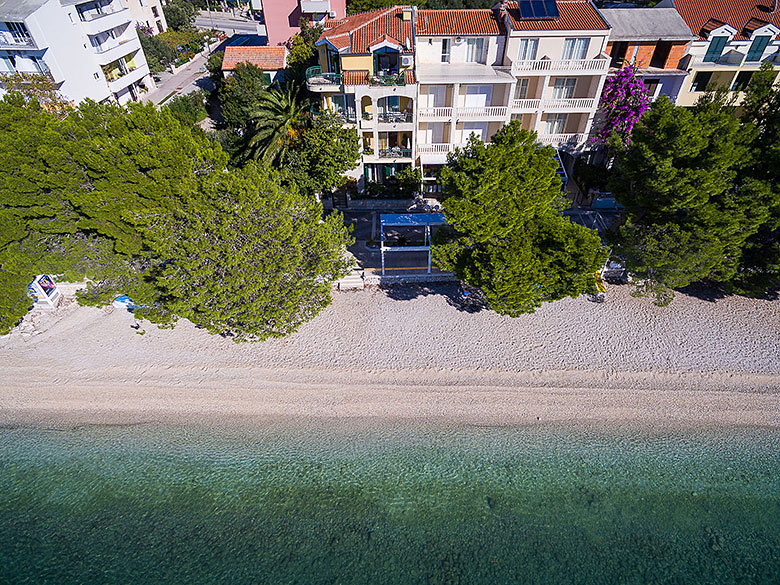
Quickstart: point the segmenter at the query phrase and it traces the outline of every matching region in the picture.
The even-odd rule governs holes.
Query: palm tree
[[[253,129],[252,134],[248,142],[249,155],[256,160],[260,159],[267,163],[279,162],[283,160],[291,144],[302,129],[308,116],[309,104],[307,99],[299,95],[299,88],[291,84],[280,88],[271,89],[262,93],[259,100],[258,109],[252,114]]]

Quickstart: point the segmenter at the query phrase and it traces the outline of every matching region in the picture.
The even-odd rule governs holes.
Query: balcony
[[[148,67],[145,63],[144,65],[130,69],[128,68],[127,72],[113,79],[108,78],[108,85],[111,92],[118,93],[125,88],[149,75],[149,71]]]
[[[82,27],[85,33],[93,36],[131,22],[130,10],[126,8],[121,8],[110,11],[105,9],[102,13],[97,13],[92,11],[80,13],[79,15],[82,22]]]
[[[405,74],[402,72],[397,74],[383,75],[369,75],[368,78],[369,85],[374,86],[402,86],[406,85],[405,78]]]
[[[514,99],[512,106],[513,112],[535,112],[541,109],[541,99]]]
[[[452,152],[457,148],[463,148],[468,145],[463,144],[445,143],[433,143],[429,144],[419,144],[417,147],[417,152],[423,164],[443,164],[447,162],[447,155]]]
[[[418,118],[422,121],[450,120],[453,116],[454,108],[450,107],[434,107],[432,108],[420,108],[418,111]]]
[[[538,143],[564,149],[575,150],[584,144],[587,139],[587,134],[576,133],[574,134],[543,134],[538,136]]]
[[[344,75],[335,73],[323,73],[320,66],[313,66],[306,69],[306,82],[309,90],[322,92],[327,91],[336,91],[344,84]]]
[[[103,43],[98,47],[94,47],[97,54],[97,60],[99,65],[107,65],[129,54],[136,53],[141,47],[140,40],[135,35],[131,38],[119,41],[112,39],[108,42]]]
[[[384,159],[411,158],[412,152],[410,148],[393,147],[385,149],[379,149],[379,158]]]
[[[34,50],[39,48],[32,37],[28,35],[15,35],[8,31],[0,31],[0,49],[21,50]]]
[[[514,61],[512,64],[511,70],[513,75],[534,73],[545,74],[553,72],[557,73],[590,74],[606,74],[609,69],[609,59],[599,58],[595,59],[569,60],[554,60],[546,59]]]
[[[49,68],[44,63],[40,63],[42,69],[26,70],[4,71],[0,71],[0,85],[2,85],[2,81],[4,77],[11,77],[16,75],[25,76],[31,76],[30,79],[19,80],[23,83],[32,83],[39,76],[47,77],[53,79],[53,76]]]
[[[378,115],[378,121],[381,123],[401,124],[406,123],[411,123],[415,120],[412,112],[380,112]]]
[[[456,108],[456,117],[461,120],[503,120],[507,117],[508,109],[506,106],[486,106],[484,107],[460,107]]]
[[[301,0],[300,5],[301,13],[306,14],[320,14],[327,13],[331,10],[329,0]]]
[[[545,111],[560,111],[569,110],[573,111],[590,110],[597,106],[597,100],[594,98],[568,98],[566,99],[554,99],[544,100],[542,103],[541,109]]]

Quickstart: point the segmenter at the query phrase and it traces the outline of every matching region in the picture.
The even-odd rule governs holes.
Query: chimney
[[[411,6],[406,6],[402,8],[402,20],[405,21],[411,21],[412,19],[412,10],[413,10]]]
[[[498,6],[499,12],[499,19],[503,21],[506,17],[507,11],[507,4],[506,0],[501,0]]]

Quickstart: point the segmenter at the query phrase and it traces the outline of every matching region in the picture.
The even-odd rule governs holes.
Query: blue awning
[[[446,224],[446,220],[443,213],[416,213],[412,214],[380,214],[380,224],[383,226],[391,226],[395,227],[404,226],[415,226],[438,225]]]

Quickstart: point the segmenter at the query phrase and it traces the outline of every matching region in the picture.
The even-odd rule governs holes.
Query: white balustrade
[[[519,72],[570,72],[601,73],[606,73],[609,68],[609,59],[597,59],[567,60],[555,60],[545,59],[516,61],[512,63],[512,73],[515,74]]]

